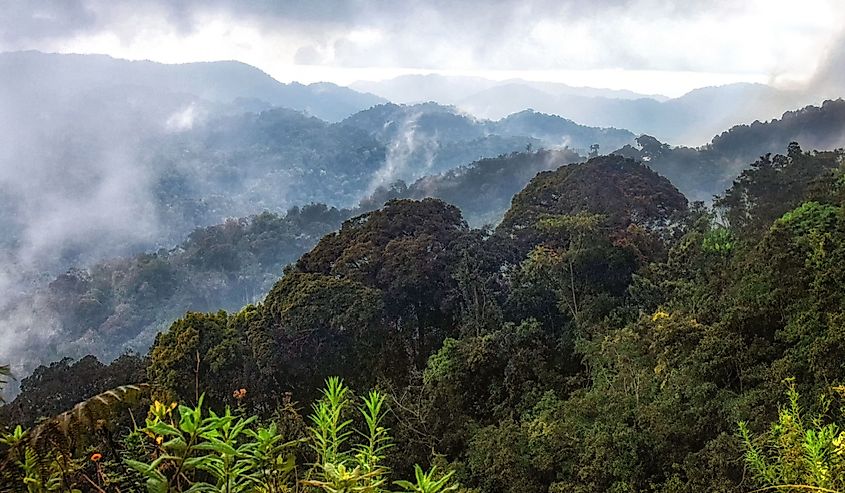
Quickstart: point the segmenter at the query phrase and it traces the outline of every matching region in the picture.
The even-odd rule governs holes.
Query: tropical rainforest
[[[438,198],[393,198],[374,210],[343,211],[317,206],[292,210],[284,217],[265,215],[196,231],[181,248],[57,277],[50,302],[64,306],[71,326],[86,318],[101,320],[100,337],[115,337],[148,314],[160,291],[202,299],[203,310],[188,312],[156,336],[148,353],[128,353],[105,365],[92,356],[45,365],[21,381],[21,393],[0,411],[9,428],[3,433],[0,489],[39,491],[457,491],[498,492],[748,491],[771,487],[786,491],[841,491],[845,477],[845,435],[842,429],[845,269],[845,152],[805,150],[793,142],[750,163],[712,203],[690,202],[670,181],[642,162],[615,153],[538,172],[515,196],[496,226],[470,227],[460,208]],[[281,262],[289,264],[261,301],[225,311],[216,310],[221,293],[197,291],[195,276]],[[558,157],[535,151],[486,161],[439,179],[448,181],[517,159],[526,163]],[[270,248],[279,241],[291,246],[282,252]],[[642,152],[652,152],[649,139],[641,139]],[[238,283],[220,282],[236,292]]]
[[[584,88],[546,103],[544,108],[566,106],[600,128],[530,109],[483,119],[465,112],[472,105],[496,114],[517,99],[497,101],[514,88],[498,85],[464,99],[461,107],[417,100],[403,104],[331,84],[284,84],[248,65],[232,62],[168,65],[92,56],[0,53],[0,150],[0,483],[0,492],[263,492],[340,493],[845,492],[845,101],[838,99],[784,113],[779,119],[731,126],[735,103],[761,91],[770,95],[744,102],[751,107],[785,95],[752,84],[706,88],[666,102]],[[714,127],[728,128],[698,147],[671,145],[689,139]],[[654,136],[613,127],[622,120],[633,130],[653,129]],[[29,164],[28,173],[6,172],[21,163]]]

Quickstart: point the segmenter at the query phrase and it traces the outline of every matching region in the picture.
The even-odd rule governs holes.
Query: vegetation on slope
[[[670,184],[646,168],[619,157],[600,158],[540,175],[518,196],[497,233],[469,228],[457,208],[436,200],[394,200],[380,210],[352,218],[287,270],[262,303],[235,312],[189,313],[156,339],[145,368],[154,399],[185,403],[187,413],[200,399],[232,424],[242,418],[221,414],[227,405],[242,415],[294,431],[298,421],[290,410],[322,397],[314,391],[327,376],[339,375],[354,389],[380,388],[386,409],[384,424],[396,443],[380,464],[402,477],[411,477],[415,464],[444,466],[463,487],[485,492],[592,492],[597,491],[726,492],[815,487],[837,491],[836,477],[825,481],[816,464],[837,474],[835,430],[824,419],[773,428],[771,423],[792,416],[780,406],[784,390],[793,388],[805,416],[840,409],[838,396],[819,405],[811,398],[843,385],[845,271],[845,220],[841,153],[806,153],[791,144],[787,153],[749,168],[718,205],[724,223],[698,204],[690,206]],[[116,465],[130,448],[120,443],[105,452]],[[171,478],[165,459],[141,472]],[[195,465],[208,459],[198,450],[185,455]],[[116,437],[132,436],[125,424],[115,426]],[[797,458],[800,450],[832,455]],[[328,477],[318,477],[310,486],[322,488]],[[809,431],[831,437],[827,442],[815,440]],[[4,468],[14,481],[21,469]],[[210,482],[210,476],[195,476],[190,481]]]
[[[666,227],[677,214],[686,210],[688,201],[670,182],[645,166],[632,160],[611,155],[592,159],[586,163],[565,166],[553,171],[541,172],[519,193],[514,197],[512,205],[497,229],[497,233],[511,237],[518,243],[530,247],[539,243],[547,236],[542,220],[548,216],[570,216],[585,212],[603,216],[603,220],[614,233],[625,232],[632,224],[646,229],[658,230]],[[552,235],[560,233],[553,230]]]
[[[470,225],[477,227],[487,224],[497,224],[509,207],[514,196],[539,172],[554,169],[564,165],[582,161],[582,157],[570,150],[539,150],[534,151],[514,152],[491,158],[482,159],[438,175],[426,176],[414,182],[409,186],[400,180],[389,187],[380,187],[369,197],[361,202],[361,206],[368,209],[377,208],[392,198],[401,198],[422,199],[428,197],[438,198],[458,207]]]
[[[34,293],[25,304],[31,307],[33,319],[59,327],[50,340],[51,347],[29,348],[31,362],[61,356],[92,354],[110,360],[127,350],[146,351],[156,334],[187,310],[236,309],[259,299],[280,276],[284,266],[292,262],[316,243],[321,236],[337,228],[350,212],[319,205],[311,205],[301,208],[292,208],[284,217],[268,213],[196,230],[180,245],[173,249],[102,262],[85,269],[72,269],[52,280],[45,288]]]
[[[795,142],[807,149],[840,149],[845,147],[845,100],[826,101],[820,106],[811,106],[795,111],[784,113],[781,118],[765,122],[756,121],[749,125],[737,125],[714,137],[710,143],[699,148],[673,147],[647,135],[636,138],[638,147],[626,146],[613,153],[646,162],[651,168],[670,179],[689,199],[710,202],[715,195],[720,195],[731,186],[733,179],[757,159],[783,151],[784,143]]]

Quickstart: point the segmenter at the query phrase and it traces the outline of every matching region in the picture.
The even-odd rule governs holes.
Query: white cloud
[[[420,72],[487,74],[533,73],[541,80],[559,79],[563,74],[583,74],[565,81],[584,79],[591,85],[668,93],[718,82],[753,81],[781,81],[809,79],[833,43],[840,42],[845,19],[840,0],[804,0],[800,5],[791,0],[704,0],[684,2],[665,0],[498,0],[450,2],[414,0],[394,2],[384,0],[237,2],[231,0],[139,1],[74,0],[37,2],[39,9],[24,0],[15,0],[0,27],[0,49],[30,48],[62,52],[105,53],[124,58],[176,62],[234,59],[255,65],[280,79],[310,81],[318,79],[344,83],[381,74]]]

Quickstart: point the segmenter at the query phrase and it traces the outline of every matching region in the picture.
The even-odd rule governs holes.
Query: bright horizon
[[[766,74],[743,74],[665,71],[646,71],[617,69],[536,71],[528,70],[432,70],[409,68],[328,68],[316,66],[292,66],[263,70],[280,82],[298,82],[302,83],[331,82],[344,86],[363,81],[383,81],[406,75],[433,75],[464,77],[475,77],[498,82],[517,80],[566,84],[575,87],[586,87],[599,89],[626,90],[649,96],[662,96],[674,99],[698,88],[739,83],[773,84],[772,80]]]
[[[838,0],[807,0],[799,10],[789,0],[750,0],[741,4],[723,0],[706,0],[678,7],[666,0],[543,1],[526,3],[500,0],[486,8],[474,1],[445,3],[415,1],[389,5],[375,0],[336,2],[314,0],[301,6],[297,2],[241,3],[226,1],[177,3],[161,0],[142,3],[83,0],[79,2],[33,6],[25,2],[13,3],[0,21],[0,51],[36,50],[60,53],[105,54],[118,58],[173,63],[234,59],[257,67],[282,82],[331,82],[345,86],[357,81],[377,81],[408,74],[436,74],[480,77],[492,80],[520,79],[677,97],[696,88],[740,82],[763,83],[786,89],[810,80],[826,66],[845,38],[845,11]]]
[[[574,87],[616,90],[626,90],[646,96],[662,96],[668,98],[676,98],[696,89],[738,83],[764,84],[787,88],[792,84],[805,82],[796,77],[774,80],[767,74],[642,70],[608,69],[584,70],[486,70],[433,69],[402,67],[381,68],[377,67],[332,67],[309,65],[287,65],[266,67],[259,64],[235,59],[208,59],[174,60],[168,57],[161,59],[142,57],[120,56],[110,53],[71,51],[45,51],[45,53],[85,55],[103,55],[133,61],[148,61],[166,64],[177,64],[234,61],[245,63],[259,69],[281,83],[297,82],[303,84],[328,82],[347,87],[359,82],[375,82],[388,80],[407,75],[435,75],[454,77],[478,78],[496,82],[522,81],[565,84]]]

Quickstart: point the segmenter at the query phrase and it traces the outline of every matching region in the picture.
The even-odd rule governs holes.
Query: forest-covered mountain
[[[283,214],[266,213],[195,230],[178,246],[133,256],[122,257],[72,268],[32,291],[7,301],[7,306],[0,314],[8,330],[17,335],[3,348],[3,357],[12,364],[18,373],[26,373],[39,364],[69,356],[78,357],[90,354],[107,361],[126,351],[144,352],[158,334],[186,311],[205,311],[217,308],[233,310],[261,299],[286,266],[308,251],[324,235],[337,229],[343,220],[379,208],[390,199],[436,197],[459,205],[473,225],[496,224],[509,206],[512,197],[539,172],[582,160],[575,152],[539,150],[484,159],[446,174],[422,178],[408,187],[401,184],[379,189],[354,209],[337,209],[318,204],[292,208]]]
[[[82,262],[63,275],[51,275],[28,291],[7,297],[2,312],[5,330],[16,335],[3,354],[21,373],[64,355],[79,356],[91,353],[107,361],[128,349],[144,351],[154,336],[186,310],[234,309],[259,299],[285,266],[307,251],[320,236],[337,228],[346,218],[377,209],[390,199],[436,197],[456,206],[471,226],[496,225],[511,206],[511,199],[538,173],[583,160],[575,151],[564,149],[503,154],[406,183],[401,180],[377,187],[354,207],[336,210],[320,205],[293,209],[293,215],[273,213],[236,221],[196,231],[177,248],[153,249],[147,254],[97,262]],[[156,186],[157,201],[163,208],[162,221],[177,230],[190,230],[191,224],[214,223],[217,212],[229,211],[247,218],[253,209],[277,210],[281,202],[296,199],[306,203],[330,197],[349,203],[372,186],[372,175],[383,141],[393,139],[389,129],[375,121],[373,114],[390,110],[405,116],[413,106],[386,106],[354,116],[372,124],[367,130],[349,122],[333,125],[283,109],[223,118],[178,135],[155,149],[164,179]],[[786,115],[782,120],[736,127],[716,137],[711,145],[700,149],[672,148],[644,135],[637,147],[627,146],[616,152],[640,161],[669,178],[691,200],[709,201],[725,192],[740,171],[766,153],[779,150],[774,143],[780,138],[797,140],[806,147],[838,148],[843,124],[843,101],[831,101],[819,108],[811,107]],[[480,122],[455,113],[448,107],[425,105],[437,118],[423,119],[421,134],[428,138],[441,132],[450,134],[452,143],[475,139],[480,125],[496,125],[502,122]],[[617,186],[620,199],[632,184],[616,185],[612,179],[601,178],[590,193],[583,184],[581,202],[597,201],[603,191]],[[519,119],[537,117],[538,127],[550,117],[526,112]],[[209,256],[220,259],[215,263],[196,259]],[[293,189],[292,182],[307,183],[308,187]],[[283,174],[281,160],[292,166]],[[277,244],[266,238],[281,238]]]
[[[674,145],[700,146],[715,134],[734,125],[757,120],[767,120],[778,116],[789,109],[810,104],[818,104],[826,97],[839,97],[837,90],[815,88],[790,91],[776,89],[767,85],[741,83],[697,89],[676,98],[637,94],[632,92],[570,87],[562,84],[544,83],[520,80],[492,81],[480,78],[427,75],[407,75],[384,81],[355,83],[352,87],[380,95],[395,102],[412,103],[429,100],[452,105],[481,118],[498,119],[529,108],[545,113],[553,114],[591,126],[624,128],[639,134],[648,134]]]
[[[354,392],[379,387],[379,404],[391,409],[380,421],[393,447],[379,451],[377,462],[400,476],[412,475],[415,462],[453,471],[446,479],[468,490],[486,492],[703,491],[732,492],[802,483],[835,491],[842,485],[835,436],[843,369],[841,327],[845,272],[845,226],[842,151],[806,152],[794,142],[781,154],[762,158],[743,171],[715,205],[723,221],[717,221],[714,212],[689,202],[669,181],[642,164],[614,154],[540,173],[517,196],[495,231],[470,229],[458,208],[436,199],[389,201],[383,208],[351,218],[288,268],[260,303],[232,312],[189,313],[157,337],[146,357],[126,356],[106,367],[89,358],[41,368],[23,382],[24,392],[0,412],[5,420],[28,424],[119,383],[149,383],[81,404],[75,412],[45,421],[6,450],[13,455],[27,448],[50,464],[58,452],[75,466],[43,474],[74,485],[100,470],[112,483],[132,487],[161,450],[177,450],[192,428],[165,428],[171,414],[190,424],[200,392],[206,409],[231,408],[274,424],[285,439],[331,444],[331,413],[341,413],[342,388],[332,381],[321,395],[324,378],[338,374]],[[155,403],[144,433],[126,435],[129,417],[119,409],[144,396],[187,404],[177,410]],[[189,466],[177,481],[165,466],[153,480],[187,486],[209,480],[204,468]],[[320,448],[283,449],[286,459],[302,465],[325,459]],[[189,450],[198,463],[217,459],[213,432],[196,437],[209,445]],[[27,469],[24,463],[2,467],[3,486],[18,485]],[[249,447],[261,436],[247,434],[231,442]],[[330,461],[352,468],[353,457],[338,453]],[[311,428],[300,415],[315,398]],[[349,484],[366,485],[372,477],[350,474]],[[120,458],[138,460],[128,472],[120,470]],[[72,455],[75,449],[99,454],[96,460]],[[828,477],[815,474],[817,464],[836,472]],[[99,435],[86,432],[88,422],[99,422]],[[321,481],[330,481],[333,473],[311,471]],[[156,429],[176,438],[156,442]],[[249,455],[235,462],[250,471]],[[90,386],[67,385],[83,376]],[[805,453],[809,446],[821,451],[815,458]],[[212,430],[226,423],[202,422]]]
[[[295,109],[328,121],[338,121],[353,113],[384,102],[382,98],[329,83],[304,85],[297,83],[283,84],[255,67],[237,61],[206,62],[179,64],[165,64],[146,61],[129,61],[102,55],[57,54],[27,51],[0,53],[0,86],[21,98],[36,111],[43,110],[43,106],[56,100],[66,102],[76,98],[105,93],[130,92],[137,89],[152,95],[144,102],[155,104],[160,97],[189,96],[206,102],[239,107],[245,109],[280,107]],[[38,101],[46,96],[49,101]]]
[[[845,99],[827,100],[820,106],[810,106],[783,114],[780,119],[735,126],[715,136],[708,145],[697,148],[673,147],[647,135],[637,138],[637,146],[627,146],[614,153],[647,162],[649,166],[668,178],[690,199],[708,202],[728,189],[735,177],[761,156],[782,152],[783,142],[796,142],[806,149],[837,149],[845,147]]]
[[[463,484],[486,491],[509,491],[499,485],[521,485],[519,491],[641,489],[646,483],[670,491],[698,491],[703,485],[722,484],[725,492],[744,485],[730,466],[715,469],[706,461],[723,461],[742,444],[724,438],[734,420],[771,416],[778,400],[758,396],[778,387],[774,375],[802,377],[800,391],[816,392],[837,373],[822,354],[829,346],[804,348],[803,330],[829,331],[837,316],[827,292],[784,286],[794,298],[748,299],[743,288],[782,296],[765,283],[783,273],[756,256],[778,259],[799,284],[809,276],[799,270],[835,265],[842,151],[804,153],[804,149],[833,149],[845,146],[845,100],[785,113],[779,120],[734,126],[700,148],[673,147],[653,137],[612,128],[587,127],[558,116],[524,110],[498,120],[477,119],[451,106],[378,104],[334,123],[254,99],[225,100],[234,86],[222,84],[199,94],[137,84],[81,89],[91,80],[81,77],[79,86],[12,85],[22,98],[3,97],[2,170],[26,162],[30,174],[4,173],[0,186],[2,241],[0,361],[12,363],[22,393],[0,412],[0,419],[30,423],[116,385],[148,380],[157,398],[196,399],[201,386],[211,407],[232,404],[232,390],[248,387],[256,397],[247,409],[264,417],[292,395],[307,404],[327,376],[337,374],[358,391],[377,385],[389,390],[399,454],[390,459],[397,471],[408,472],[412,462],[428,463],[431,450],[441,455]],[[675,316],[684,337],[696,342],[698,328],[728,344],[731,355],[746,345],[764,345],[746,361],[756,377],[706,373],[682,346],[677,380],[665,384],[649,331]],[[666,436],[627,429],[604,418],[631,422],[630,413],[648,412],[665,420],[661,406],[678,407],[678,399],[696,399],[690,421],[707,423],[708,432],[691,437],[688,424],[666,424]],[[608,469],[620,457],[594,457],[586,444],[620,433],[634,451],[677,437],[685,446]],[[705,404],[713,395],[670,394],[661,387],[688,381],[728,396],[720,409]],[[651,384],[647,410],[630,404],[628,371],[640,372],[630,378]],[[526,451],[539,447],[577,451],[542,462]],[[202,67],[184,69],[236,72],[274,86],[242,66]],[[553,431],[540,441],[528,429],[546,425],[574,430],[570,436]],[[516,443],[527,452],[501,457],[500,443]],[[723,224],[689,201],[711,201]],[[615,154],[583,161],[591,145]],[[792,247],[781,244],[786,226],[798,237]],[[611,358],[621,353],[639,363],[616,366]],[[723,349],[694,347],[718,362]],[[805,246],[817,253],[803,264],[795,258]],[[491,468],[513,476],[486,477]],[[1,466],[3,482],[16,474]],[[827,282],[840,283],[834,268]],[[581,410],[601,409],[601,418]]]

